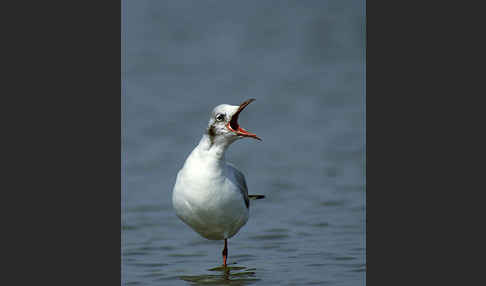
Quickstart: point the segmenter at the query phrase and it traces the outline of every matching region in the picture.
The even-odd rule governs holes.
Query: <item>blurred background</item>
[[[360,0],[258,1],[188,1],[122,0],[122,281],[124,285],[185,285],[192,283],[279,285],[363,285],[365,281],[365,171],[364,167],[365,41],[365,2]],[[249,139],[239,140],[229,148],[226,158],[240,168],[246,176],[250,193],[264,194],[266,199],[252,202],[249,222],[229,242],[229,262],[237,266],[230,274],[208,270],[221,264],[222,241],[208,241],[198,235],[175,216],[171,203],[172,188],[178,171],[205,131],[211,110],[218,104],[238,105],[249,97],[258,99],[244,110],[239,119],[239,125],[263,138],[262,142]]]

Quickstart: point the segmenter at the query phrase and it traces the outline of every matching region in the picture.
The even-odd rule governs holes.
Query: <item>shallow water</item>
[[[362,3],[358,1],[336,1],[340,4],[323,1],[292,2],[292,10],[276,1],[123,1],[122,150],[122,285],[365,285],[364,103],[364,81],[362,15]],[[263,139],[263,143],[246,138],[235,143],[227,151],[227,159],[240,168],[246,176],[250,194],[265,194],[265,199],[251,202],[249,222],[228,243],[230,268],[221,268],[223,242],[205,240],[175,217],[171,202],[172,187],[178,170],[201,137],[213,106],[224,103],[236,105],[249,98],[258,99],[240,114],[240,124]]]

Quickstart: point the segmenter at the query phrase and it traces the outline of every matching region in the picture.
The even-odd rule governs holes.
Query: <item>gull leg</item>
[[[222,252],[223,258],[223,266],[226,267],[227,265],[228,248],[227,247],[227,239],[224,239],[224,248]]]

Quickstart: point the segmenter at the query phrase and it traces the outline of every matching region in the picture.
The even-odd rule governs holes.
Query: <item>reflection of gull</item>
[[[248,220],[249,208],[249,199],[259,199],[265,197],[261,195],[248,195],[247,187],[244,175],[232,165],[225,161],[225,152],[230,144],[241,138],[247,137],[262,140],[255,135],[240,127],[238,123],[238,117],[241,111],[255,99],[250,99],[238,106],[234,106],[225,104],[219,105],[213,109],[206,132],[196,147],[187,158],[182,169],[178,173],[173,192],[173,205],[178,217],[202,236],[211,240],[224,240],[223,263],[225,267],[228,253],[227,246],[227,239],[235,235]]]
[[[194,275],[188,276],[190,275],[179,276],[179,278],[185,281],[192,282],[199,284],[214,284],[237,285],[242,285],[251,284],[261,279],[254,278],[255,272],[249,270],[256,270],[254,269],[249,269],[245,267],[231,267],[218,267],[210,269],[208,271],[221,272],[221,274],[214,274]],[[234,271],[244,270],[239,272]]]

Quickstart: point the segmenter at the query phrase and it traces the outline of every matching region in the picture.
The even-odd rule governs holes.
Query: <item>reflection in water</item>
[[[191,282],[195,285],[209,285],[207,284],[216,285],[248,285],[260,280],[261,279],[255,278],[255,268],[248,268],[240,266],[220,266],[214,268],[208,269],[208,271],[219,272],[219,274],[188,275],[180,276],[178,277],[184,281]]]

